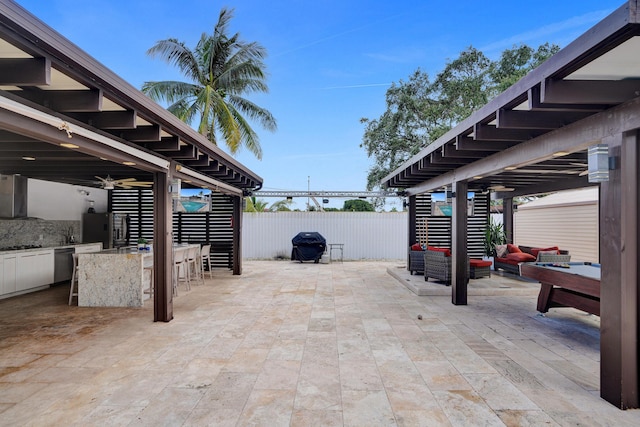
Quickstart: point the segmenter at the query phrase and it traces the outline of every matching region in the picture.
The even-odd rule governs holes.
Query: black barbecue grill
[[[300,232],[292,240],[293,247],[291,256],[291,260],[299,260],[300,262],[307,261],[312,261],[318,263],[326,248],[326,240],[319,232]]]

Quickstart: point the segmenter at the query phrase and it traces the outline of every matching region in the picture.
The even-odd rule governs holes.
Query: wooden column
[[[233,204],[233,212],[232,216],[233,230],[233,275],[242,275],[242,221],[243,203],[243,196],[232,196]]]
[[[504,230],[507,243],[513,243],[514,238],[513,221],[514,211],[513,206],[513,198],[504,198],[503,201],[503,230]]]
[[[173,265],[172,258],[172,201],[169,192],[170,177],[168,173],[156,172],[154,176],[154,212],[153,257],[154,267],[153,272],[154,284],[154,321],[168,322],[173,319],[172,284],[173,277],[172,270]]]
[[[639,407],[638,338],[639,325],[638,260],[638,202],[639,196],[638,183],[640,166],[638,144],[638,131],[628,134],[619,134],[601,141],[609,145],[609,155],[615,158],[616,168],[609,171],[609,181],[601,183],[599,208],[600,212],[601,296],[601,363],[600,367],[601,397],[616,406],[623,409]]]
[[[467,201],[468,183],[465,181],[454,182],[453,189],[455,196],[452,200],[452,257],[452,303],[455,305],[467,305],[468,265],[467,230]]]
[[[408,240],[409,246],[417,242],[416,229],[417,214],[416,207],[416,197],[417,196],[413,195],[408,198],[407,210],[408,208]],[[407,248],[407,270],[410,264],[409,260],[410,254],[410,248]]]

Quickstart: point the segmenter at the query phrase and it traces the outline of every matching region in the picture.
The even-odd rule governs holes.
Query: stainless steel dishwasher
[[[56,283],[64,281],[70,281],[72,276],[73,266],[73,261],[72,254],[75,253],[75,248],[58,248],[54,250],[54,282]]]

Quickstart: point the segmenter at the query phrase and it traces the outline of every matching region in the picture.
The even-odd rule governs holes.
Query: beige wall
[[[596,201],[562,206],[543,206],[536,208],[517,210],[514,216],[514,242],[519,245],[534,246],[558,246],[562,249],[566,249],[570,251],[572,261],[586,261],[599,262],[598,245],[598,205]]]

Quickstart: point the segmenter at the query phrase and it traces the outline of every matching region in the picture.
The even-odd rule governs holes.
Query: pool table
[[[561,264],[545,263],[522,263],[521,268],[521,275],[539,281],[541,286],[536,309],[542,313],[546,313],[551,307],[572,307],[600,316],[600,264],[587,262],[570,262]]]

